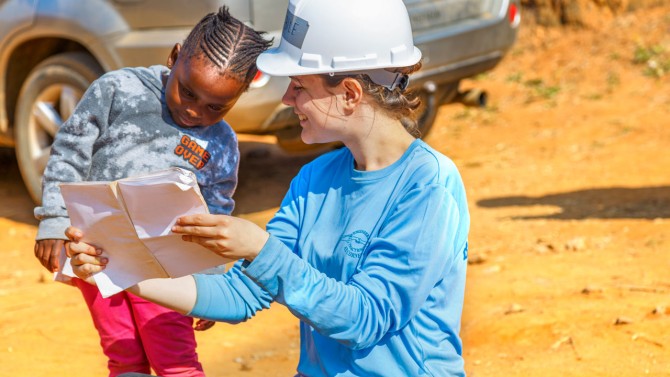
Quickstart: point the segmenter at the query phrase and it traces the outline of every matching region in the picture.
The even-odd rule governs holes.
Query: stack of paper
[[[180,168],[173,168],[144,176],[132,177],[110,182],[93,182],[63,183],[60,187],[72,225],[82,230],[84,234],[83,241],[101,248],[110,259],[106,269],[93,276],[104,298],[149,278],[174,278],[184,276],[224,264],[230,261],[195,243],[183,241],[180,235],[171,232],[171,228],[179,217],[189,214],[208,213],[207,206],[199,190],[194,173]]]

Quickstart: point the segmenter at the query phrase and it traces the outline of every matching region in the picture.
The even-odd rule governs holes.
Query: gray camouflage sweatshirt
[[[146,68],[126,68],[107,73],[91,84],[69,119],[62,125],[56,136],[43,178],[43,191],[42,206],[36,207],[34,213],[40,222],[36,239],[66,239],[63,232],[70,225],[59,186],[60,182],[95,181],[110,181],[165,169],[174,166],[184,168],[195,172],[203,195],[212,213],[230,214],[235,206],[232,197],[236,186],[239,161],[239,153],[236,135],[230,126],[223,121],[208,127],[182,128],[175,123],[169,114],[164,95],[163,77],[169,76],[169,68],[162,66],[153,66]]]

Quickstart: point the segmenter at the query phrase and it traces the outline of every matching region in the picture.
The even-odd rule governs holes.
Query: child
[[[465,376],[461,339],[459,335],[464,296],[470,218],[463,180],[452,161],[412,134],[419,99],[406,89],[409,75],[420,67],[421,52],[414,46],[409,17],[402,0],[290,0],[280,47],[259,55],[258,69],[275,76],[290,76],[291,81],[282,102],[292,107],[300,120],[301,138],[306,143],[342,142],[344,147],[319,157],[303,167],[293,181],[277,213],[267,225],[267,231],[246,220],[222,214],[182,216],[172,230],[222,256],[240,261],[223,275],[196,274],[177,279],[150,279],[128,289],[143,297],[197,317],[239,323],[276,302],[287,307],[300,321],[301,350],[296,376]],[[110,258],[81,242],[81,232],[71,228],[66,232],[73,242],[68,243],[74,273],[84,278],[103,269]]]
[[[89,87],[73,114],[63,125],[56,136],[44,175],[42,206],[35,209],[35,215],[40,221],[34,254],[47,269],[57,272],[59,255],[63,246],[64,232],[69,222],[59,187],[60,182],[93,181],[110,181],[176,166],[192,170],[196,173],[204,197],[212,213],[231,214],[234,204],[232,197],[236,185],[239,156],[236,135],[223,118],[249,86],[257,71],[255,64],[256,57],[271,45],[262,35],[230,15],[225,5],[217,12],[208,14],[194,28],[182,44],[176,44],[168,57],[167,66],[126,68],[104,74]],[[111,377],[126,372],[149,372],[151,367],[160,376],[205,376],[197,357],[193,319],[125,292],[103,299],[95,286],[90,285],[79,279],[72,281],[82,292],[99,333]],[[209,328],[214,323],[201,321],[195,326],[199,331]]]

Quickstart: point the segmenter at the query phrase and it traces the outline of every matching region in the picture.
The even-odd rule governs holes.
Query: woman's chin
[[[303,129],[301,133],[300,137],[303,143],[309,145],[317,143],[309,134],[310,133],[305,132],[305,129]]]

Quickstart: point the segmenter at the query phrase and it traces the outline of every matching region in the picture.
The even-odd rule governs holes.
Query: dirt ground
[[[454,105],[442,107],[437,125],[426,141],[452,158],[461,170],[468,192],[472,218],[471,249],[462,332],[467,374],[472,377],[533,376],[670,376],[670,57],[670,3],[592,19],[587,28],[539,27],[526,17],[516,46],[500,65],[490,73],[464,83],[464,88],[482,88],[489,92],[489,108],[475,109]],[[50,276],[33,258],[32,247],[37,224],[32,218],[32,204],[22,184],[14,162],[7,153],[0,155],[0,241],[4,263],[0,264],[0,363],[3,376],[106,376],[106,368],[88,312],[77,290],[50,280]],[[209,376],[292,376],[298,357],[298,323],[282,306],[276,306],[246,323],[234,326],[222,324],[198,334],[199,354]],[[273,215],[292,175],[313,156],[291,157],[280,153],[270,139],[245,139],[236,213],[262,225]]]

